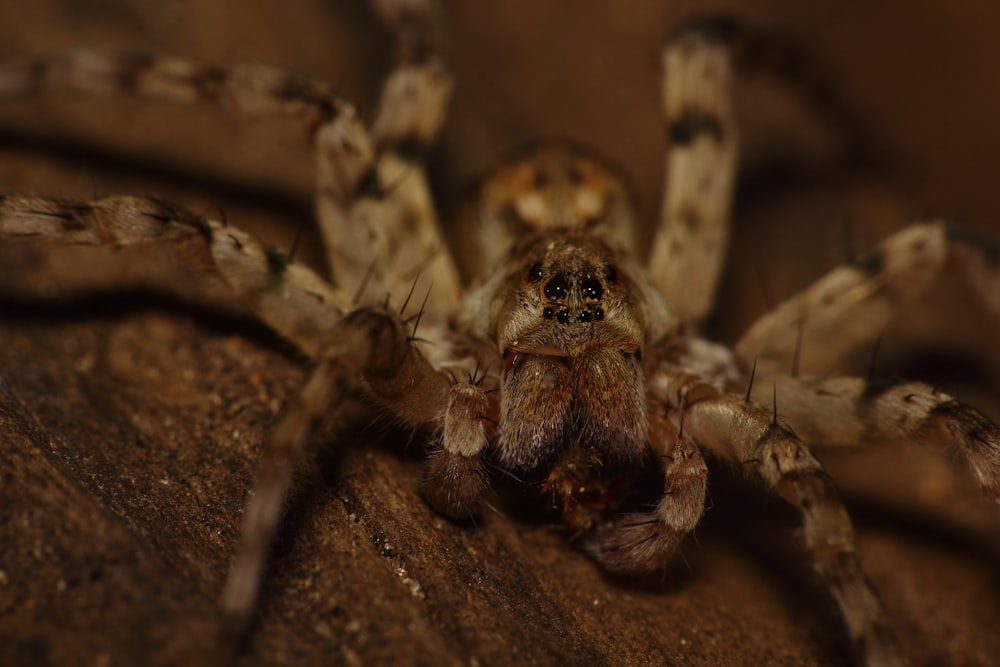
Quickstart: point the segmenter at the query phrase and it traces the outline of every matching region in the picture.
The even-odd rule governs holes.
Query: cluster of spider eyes
[[[604,310],[599,306],[581,310],[573,317],[567,307],[558,308],[554,305],[546,305],[541,313],[546,320],[554,319],[561,324],[567,324],[572,320],[582,323],[604,320]],[[561,302],[568,296],[571,286],[564,273],[558,272],[545,283],[542,291],[546,299],[552,302]],[[599,303],[604,295],[604,286],[600,280],[592,275],[587,275],[580,284],[580,294],[586,302]],[[536,263],[529,270],[529,280],[536,283],[541,281],[544,276],[541,263]],[[609,265],[604,270],[604,277],[608,284],[614,284],[617,280],[617,272],[614,267]]]
[[[543,310],[543,317],[548,320],[554,319],[561,324],[567,324],[572,320],[568,309],[564,308],[557,311],[551,306],[546,306]],[[583,310],[576,315],[576,321],[583,323],[587,323],[593,321],[601,321],[604,317],[603,308],[596,307],[591,310]]]

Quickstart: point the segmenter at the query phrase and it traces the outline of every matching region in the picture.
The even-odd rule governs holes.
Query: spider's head
[[[641,363],[647,332],[647,309],[642,294],[632,279],[629,267],[606,243],[578,231],[566,230],[531,236],[513,249],[511,269],[498,279],[492,292],[491,317],[495,339],[504,361],[502,385],[499,453],[500,463],[517,470],[535,469],[552,461],[574,444],[593,451],[602,465],[629,464],[642,458],[647,438],[646,405]]]
[[[505,356],[509,372],[517,351],[561,357],[583,357],[598,349],[613,348],[629,354],[641,353],[646,323],[642,305],[629,271],[620,265],[620,257],[603,242],[588,235],[570,229],[529,236],[512,249],[510,267],[494,297],[496,339]]]

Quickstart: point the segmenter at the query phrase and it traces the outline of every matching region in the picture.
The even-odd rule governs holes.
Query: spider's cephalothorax
[[[501,424],[497,453],[501,463],[516,470],[527,470],[550,460],[571,441],[600,452],[601,461],[638,463],[647,441],[645,393],[640,362],[646,339],[646,319],[642,302],[635,299],[630,276],[618,266],[618,257],[602,242],[575,231],[554,231],[532,237],[522,248],[521,258],[509,270],[490,300],[490,312],[496,344],[503,357]]]
[[[471,336],[490,341],[502,357],[500,425],[496,456],[502,465],[522,473],[552,462],[569,446],[592,450],[599,464],[613,469],[643,462],[649,446],[642,359],[647,343],[667,336],[677,321],[634,258],[635,217],[620,181],[594,157],[572,146],[543,146],[499,168],[481,187],[479,195],[464,217],[459,233],[481,228],[485,233],[469,243],[481,258],[478,283],[459,308],[458,322]]]
[[[452,254],[437,223],[424,172],[414,157],[438,134],[451,82],[440,55],[436,7],[428,0],[384,0],[376,6],[403,46],[399,63],[385,84],[378,116],[370,129],[329,85],[256,63],[222,69],[176,60],[82,53],[0,68],[0,95],[31,95],[50,87],[224,104],[240,112],[298,114],[316,123],[317,212],[334,284],[256,242],[251,236],[223,222],[207,220],[159,200],[116,196],[88,203],[25,197],[0,197],[0,234],[83,244],[123,245],[158,242],[231,288],[232,298],[302,350],[313,362],[309,378],[271,429],[222,601],[228,620],[245,625],[252,615],[270,544],[293,479],[292,468],[322,419],[360,393],[374,409],[433,437],[421,492],[434,508],[454,518],[480,514],[491,464],[554,493],[584,549],[610,571],[660,571],[703,514],[707,475],[703,450],[739,466],[799,509],[812,568],[837,603],[858,656],[870,665],[900,665],[901,655],[855,552],[852,524],[828,476],[808,445],[864,444],[903,439],[955,446],[965,453],[985,493],[1000,500],[1000,429],[976,411],[921,382],[876,386],[862,378],[832,376],[828,370],[879,335],[902,303],[920,294],[945,271],[961,268],[983,279],[991,255],[940,221],[914,225],[888,238],[866,262],[838,268],[758,320],[730,349],[697,337],[698,328],[709,312],[726,247],[737,147],[728,46],[709,22],[677,33],[664,52],[664,114],[671,142],[663,209],[648,252],[639,248],[629,196],[612,171],[584,152],[564,145],[541,148],[499,167],[458,219]],[[389,307],[384,295],[412,293],[416,273],[433,285],[420,312],[410,316]],[[631,504],[632,480],[652,478],[656,495]],[[772,400],[782,395],[781,420]],[[802,338],[813,344],[800,355]]]

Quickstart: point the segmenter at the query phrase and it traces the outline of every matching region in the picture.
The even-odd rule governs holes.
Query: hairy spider
[[[399,29],[403,55],[372,128],[376,151],[348,105],[323,84],[259,66],[225,70],[160,59],[83,54],[5,70],[3,92],[18,95],[54,84],[92,92],[128,92],[179,99],[224,99],[241,110],[301,113],[316,125],[319,215],[336,289],[225,223],[216,223],[159,200],[112,197],[87,204],[9,197],[0,205],[0,225],[6,234],[48,235],[68,242],[122,245],[155,239],[231,287],[249,309],[316,361],[309,379],[270,431],[255,493],[246,514],[243,545],[228,581],[224,603],[229,618],[242,624],[251,615],[266,553],[296,458],[323,411],[360,396],[386,414],[431,433],[434,445],[422,486],[426,499],[443,514],[459,518],[477,514],[487,482],[488,464],[541,489],[593,557],[612,571],[660,571],[701,516],[706,480],[703,448],[764,481],[802,510],[812,564],[841,607],[851,637],[869,664],[892,664],[898,657],[877,600],[854,555],[851,527],[822,469],[802,443],[850,445],[900,437],[964,447],[987,492],[997,494],[996,428],[977,413],[923,384],[876,385],[862,380],[811,376],[877,337],[896,305],[936,280],[945,263],[968,258],[942,224],[920,225],[896,234],[863,261],[838,271],[764,318],[735,345],[736,355],[694,336],[709,307],[722,258],[736,150],[734,121],[729,107],[727,49],[712,33],[689,30],[675,40],[666,85],[671,152],[665,214],[644,269],[624,188],[596,158],[569,146],[545,146],[500,167],[460,219],[454,266],[443,249],[419,167],[413,161],[438,131],[449,81],[436,61],[435,21],[418,10]],[[430,283],[426,309],[406,308],[405,295]],[[470,287],[456,311],[452,305],[462,283]]]

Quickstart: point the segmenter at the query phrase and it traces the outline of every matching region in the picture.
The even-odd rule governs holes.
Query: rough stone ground
[[[236,538],[243,500],[268,423],[305,373],[295,354],[253,323],[213,306],[219,295],[194,297],[197,287],[158,252],[46,255],[24,245],[2,248],[0,319],[0,663],[15,665],[216,664],[216,602]],[[416,496],[420,457],[399,433],[361,423],[321,446],[304,467],[268,574],[256,632],[237,664],[519,664],[834,665],[848,662],[841,629],[799,554],[794,513],[724,468],[712,467],[711,510],[674,569],[662,578],[634,581],[607,578],[539,516],[518,507],[464,529],[437,518]],[[985,0],[955,8],[907,3],[769,2],[748,9],[720,2],[745,21],[791,39],[823,69],[836,98],[867,129],[863,164],[847,164],[842,138],[765,77],[740,88],[746,152],[733,252],[712,334],[729,341],[768,305],[767,291],[782,298],[843,259],[845,223],[859,249],[929,210],[1000,237],[995,179],[1000,151],[999,10]],[[595,145],[625,168],[647,216],[657,209],[662,167],[657,70],[659,43],[696,4],[552,3],[509,2],[450,6],[457,89],[452,125],[433,166],[446,208],[472,176],[533,137],[559,135]],[[240,121],[212,111],[53,98],[0,104],[0,191],[84,197],[111,192],[155,193],[235,223],[284,248],[309,216],[310,159],[301,127],[284,121]],[[857,520],[861,555],[914,665],[989,665],[1000,655],[997,521],[950,454],[901,446],[827,457]],[[95,2],[48,1],[0,6],[0,58],[84,45],[167,52],[223,62],[249,58],[282,63],[334,80],[368,112],[390,52],[388,41],[359,4],[301,0],[290,10],[273,3]],[[999,420],[1000,358],[994,348],[996,326],[954,281],[916,307],[883,340],[878,370],[940,381]],[[171,298],[133,278],[152,265],[187,297]],[[82,298],[60,288],[62,274],[92,286]],[[105,288],[117,275],[132,275],[125,290]],[[309,238],[299,257],[315,261]]]

